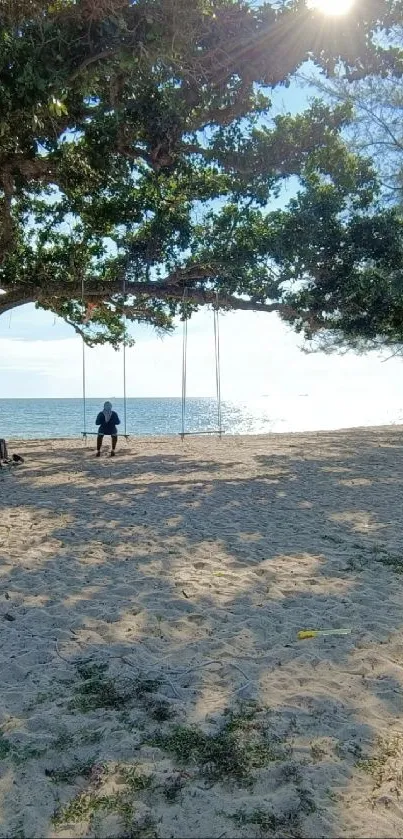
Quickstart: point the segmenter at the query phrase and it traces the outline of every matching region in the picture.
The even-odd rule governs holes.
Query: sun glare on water
[[[319,11],[326,15],[333,16],[340,16],[348,13],[353,6],[354,0],[309,0],[308,7]]]

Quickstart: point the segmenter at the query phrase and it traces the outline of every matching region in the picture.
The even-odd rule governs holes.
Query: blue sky
[[[332,427],[332,417],[335,426],[383,422],[398,418],[403,399],[401,360],[396,358],[382,364],[387,355],[359,357],[349,354],[345,356],[306,355],[301,352],[302,339],[293,333],[274,315],[239,312],[225,314],[221,319],[222,388],[224,399],[255,400],[268,398],[280,413],[287,414],[295,410],[295,399],[306,413],[306,427]],[[29,304],[0,317],[0,376],[2,397],[76,397],[81,395],[82,346],[74,331],[58,318]],[[181,326],[173,336],[159,339],[149,327],[133,327],[136,346],[127,351],[127,391],[129,396],[179,396],[181,391]],[[208,396],[214,393],[213,317],[210,311],[202,311],[192,318],[189,326],[188,363],[188,394],[195,396]],[[122,356],[108,347],[86,350],[87,396],[106,397],[122,395]],[[276,110],[299,111],[307,104],[307,93],[295,84],[288,89],[281,89],[275,94]]]

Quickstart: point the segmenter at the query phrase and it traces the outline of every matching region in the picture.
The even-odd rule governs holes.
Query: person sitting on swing
[[[110,455],[111,457],[115,456],[115,452],[118,432],[116,426],[120,424],[120,420],[116,412],[112,410],[112,406],[111,402],[107,401],[104,404],[103,411],[99,412],[96,419],[95,424],[99,426],[97,440],[97,449],[96,456],[100,457],[103,439],[104,435],[111,436],[112,446]]]

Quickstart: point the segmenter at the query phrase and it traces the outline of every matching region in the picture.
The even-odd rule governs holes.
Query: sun
[[[317,10],[328,16],[341,16],[348,13],[351,9],[354,3],[354,0],[309,0],[307,4],[309,8]]]

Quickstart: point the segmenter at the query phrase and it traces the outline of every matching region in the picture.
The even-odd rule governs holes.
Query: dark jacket
[[[100,426],[98,430],[98,434],[105,435],[116,436],[118,432],[116,426],[120,424],[120,420],[116,412],[112,411],[110,421],[106,422],[104,414],[102,410],[97,416],[95,423],[96,425]]]

